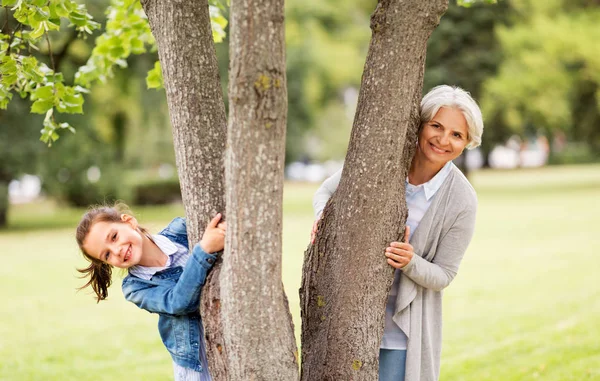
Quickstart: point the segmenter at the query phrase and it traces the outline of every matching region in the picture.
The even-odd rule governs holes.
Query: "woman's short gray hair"
[[[483,129],[483,124],[482,115],[479,107],[475,101],[468,92],[456,86],[441,85],[433,88],[424,96],[421,102],[421,111],[420,116],[422,124],[431,121],[441,107],[450,107],[458,109],[463,113],[468,126],[469,142],[465,148],[470,149],[480,146]]]

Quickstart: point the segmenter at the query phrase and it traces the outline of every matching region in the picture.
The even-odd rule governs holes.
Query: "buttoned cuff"
[[[204,251],[201,247],[199,243],[194,246],[193,251],[193,257],[204,267],[208,269],[212,268],[217,259],[217,255],[215,254],[209,254]]]

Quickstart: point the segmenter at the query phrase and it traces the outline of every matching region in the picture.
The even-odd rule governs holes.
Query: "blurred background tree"
[[[487,129],[494,137],[501,131],[526,136],[540,133],[558,137],[565,135],[570,140],[577,143],[578,154],[584,161],[586,156],[592,158],[598,155],[600,146],[600,57],[598,53],[600,49],[600,3],[596,1],[581,0],[573,1],[560,0],[546,1],[521,0],[509,2],[513,9],[510,25],[500,25],[495,29],[502,55],[498,74],[485,79],[481,101]]]

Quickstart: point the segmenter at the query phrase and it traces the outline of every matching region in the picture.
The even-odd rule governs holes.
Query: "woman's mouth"
[[[432,148],[433,151],[440,154],[444,154],[448,152],[445,150],[443,150],[437,147],[431,143],[429,143],[431,148]]]

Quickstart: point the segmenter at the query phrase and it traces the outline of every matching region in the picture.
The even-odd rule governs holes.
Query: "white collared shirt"
[[[161,235],[153,235],[152,239],[162,252],[167,255],[167,262],[165,266],[161,267],[148,267],[140,265],[132,266],[129,270],[130,274],[142,279],[150,280],[154,274],[165,269],[178,266],[184,267],[190,255],[186,247],[173,242],[166,237]]]
[[[408,178],[406,180],[406,201],[409,213],[407,218],[406,225],[410,227],[410,235],[413,235],[431,203],[433,197],[446,179],[451,170],[452,162],[450,161],[428,182],[416,186],[409,183]],[[392,319],[395,309],[397,295],[401,270],[396,270],[394,281],[391,288],[386,308],[384,332],[380,348],[386,349],[403,350],[407,349],[407,338],[404,333]]]

